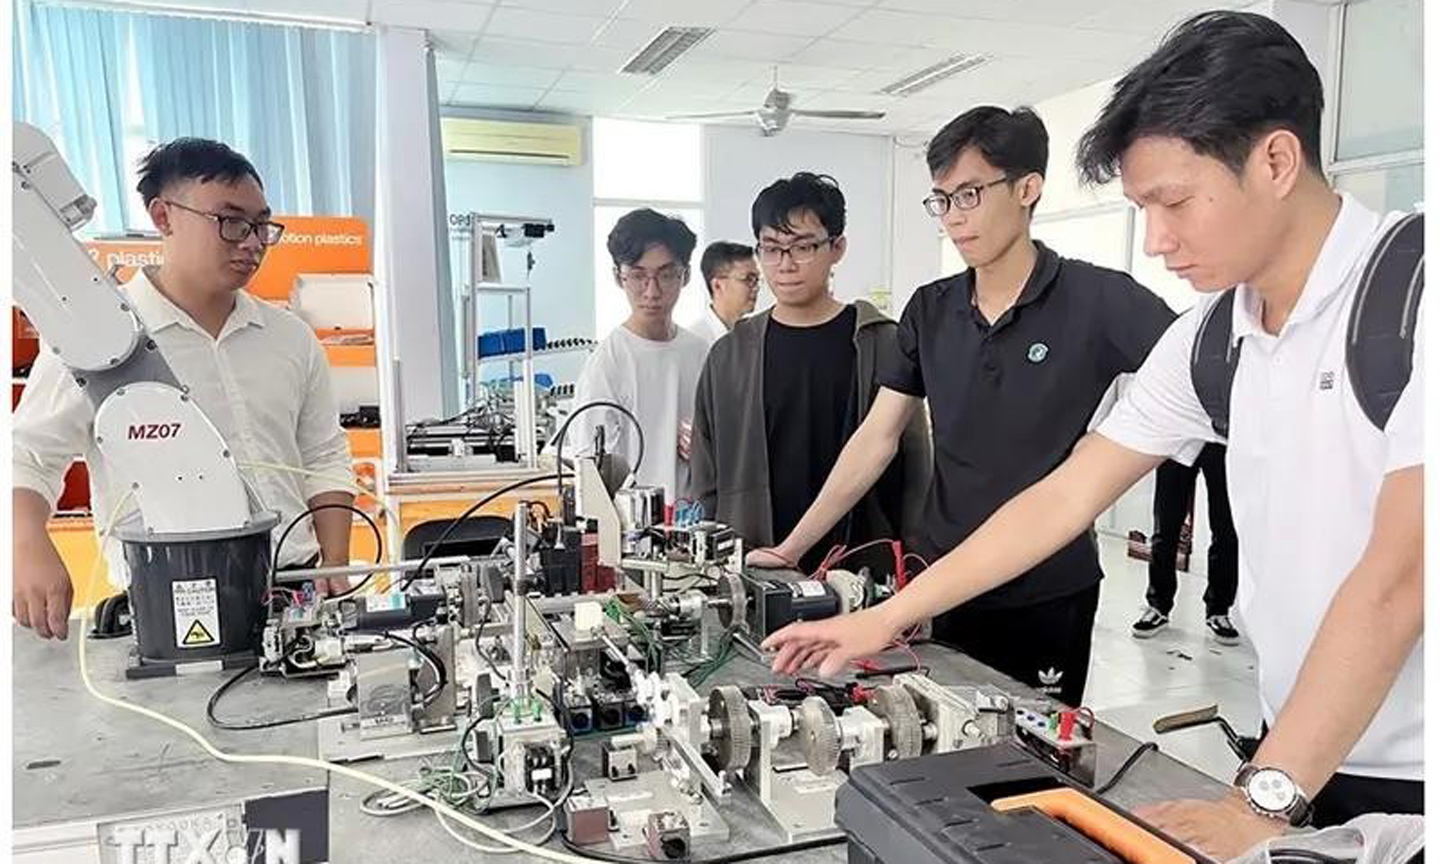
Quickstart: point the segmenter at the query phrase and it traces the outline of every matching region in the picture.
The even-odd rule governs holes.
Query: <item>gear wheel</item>
[[[747,611],[747,596],[742,579],[734,573],[726,572],[720,576],[717,585],[717,596],[728,599],[728,604],[718,606],[717,613],[721,626],[726,629],[735,629],[746,621]]]
[[[923,744],[923,730],[921,718],[913,698],[905,687],[896,684],[875,688],[865,706],[874,714],[887,722],[889,727],[889,752],[895,754],[890,758],[901,759],[915,758],[921,755]]]
[[[750,761],[753,744],[752,727],[747,703],[739,688],[731,685],[717,687],[711,692],[708,703],[708,715],[711,727],[711,733],[718,770],[730,771],[744,769]]]
[[[804,699],[799,707],[799,729],[807,765],[814,774],[823,775],[833,772],[837,768],[840,754],[840,736],[837,718],[827,702],[821,697],[812,695]]]

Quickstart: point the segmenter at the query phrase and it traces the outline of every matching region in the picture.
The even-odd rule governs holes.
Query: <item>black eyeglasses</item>
[[[617,273],[623,286],[632,291],[643,291],[649,282],[654,281],[661,290],[672,290],[683,284],[689,270],[682,265],[671,264],[664,266],[653,272],[642,269],[618,269]]]
[[[796,265],[805,265],[814,261],[822,247],[831,244],[835,238],[827,237],[816,240],[804,240],[785,246],[763,242],[757,248],[757,256],[764,265],[773,266],[779,265],[787,253]]]
[[[229,243],[242,243],[255,232],[262,246],[272,246],[279,242],[285,228],[283,224],[269,221],[253,222],[242,217],[217,214],[199,210],[169,199],[162,199],[167,204],[189,212],[215,221],[221,238]]]
[[[952,206],[962,211],[975,209],[981,202],[982,190],[1010,181],[1011,177],[1003,176],[998,179],[987,183],[963,186],[949,193],[938,190],[923,200],[924,207],[930,215],[937,218],[945,215]]]

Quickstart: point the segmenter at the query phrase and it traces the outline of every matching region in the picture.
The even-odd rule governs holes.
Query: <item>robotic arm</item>
[[[239,528],[251,522],[253,499],[223,438],[181,385],[123,294],[71,233],[90,219],[95,207],[44,131],[17,121],[13,128],[13,266],[15,299],[45,341],[70,371],[95,410],[95,442],[117,478],[133,487],[145,528],[156,535]]]

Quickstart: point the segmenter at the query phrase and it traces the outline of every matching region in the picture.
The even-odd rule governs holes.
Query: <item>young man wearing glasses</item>
[[[642,484],[664,487],[668,503],[686,495],[689,487],[689,430],[696,384],[709,347],[705,340],[674,323],[673,311],[683,286],[689,281],[689,263],[697,237],[682,220],[647,209],[634,210],[620,218],[606,240],[616,283],[625,293],[632,314],[605,338],[586,362],[577,385],[576,406],[597,400],[614,401],[633,412],[643,430],[645,445],[642,465],[634,465],[640,454],[634,430],[618,412],[603,409],[586,412],[577,419],[567,441],[567,451],[582,455],[591,453],[602,430],[605,451],[625,458]]]
[[[700,269],[711,301],[697,320],[686,325],[687,329],[706,340],[710,346],[731,330],[737,321],[754,311],[758,294],[760,277],[753,248],[743,244],[718,240],[707,247],[701,258]]]
[[[881,366],[879,395],[858,431],[849,440],[814,503],[776,549],[752,552],[752,564],[770,566],[808,554],[886,469],[905,430],[928,399],[935,445],[935,479],[924,498],[924,517],[915,550],[932,563],[958,545],[1010,497],[1060,464],[1084,433],[1103,395],[1119,374],[1135,371],[1174,316],[1161,300],[1125,274],[1062,257],[1030,237],[1030,222],[1042,191],[1049,141],[1041,120],[1029,110],[979,107],[957,117],[936,134],[926,156],[935,186],[923,205],[942,225],[971,269],[917,289],[902,315],[895,347]],[[934,620],[934,638],[1073,705],[1080,704],[1088,671],[1092,631],[1102,575],[1094,537],[1087,532],[1044,560],[1035,560],[1025,575]]]
[[[764,188],[751,208],[761,268],[777,299],[774,308],[742,320],[711,349],[696,397],[692,493],[709,515],[735,528],[750,546],[767,546],[790,532],[820,489],[843,444],[868,411],[878,389],[879,361],[896,342],[896,324],[864,300],[841,304],[831,293],[832,271],[846,253],[844,196],[832,178],[802,172]],[[929,476],[930,455],[923,417],[917,411],[897,433],[899,456],[862,502],[859,496],[827,526],[826,538],[853,547],[872,540],[909,538]],[[808,573],[816,569],[830,546],[798,550],[790,563]],[[894,569],[889,549],[877,548],[863,562]],[[862,559],[847,559],[846,568],[858,568]]]
[[[272,221],[258,172],[245,157],[219,142],[186,137],[155,148],[142,162],[138,189],[163,243],[163,263],[140,270],[122,289],[173,371],[242,463],[275,463],[302,468],[313,476],[241,467],[265,505],[281,513],[282,526],[311,506],[350,503],[351,456],[333,395],[326,357],[311,327],[294,315],[242,291],[256,273],[269,246],[279,241],[284,227]],[[124,492],[93,440],[94,409],[56,356],[43,350],[32,370],[14,417],[12,448],[14,551],[13,615],[43,638],[66,638],[73,591],[70,576],[45,529],[73,458],[84,456],[90,475],[96,529],[106,524]],[[351,514],[341,508],[321,511],[288,539],[279,561],[290,566],[348,564]],[[111,549],[112,579],[126,581],[122,558]],[[343,579],[316,588],[341,590]]]

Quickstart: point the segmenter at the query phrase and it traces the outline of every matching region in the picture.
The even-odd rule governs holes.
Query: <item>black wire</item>
[[[574,408],[569,414],[557,433],[556,444],[556,464],[559,470],[564,471],[563,449],[567,433],[571,423],[581,414],[588,410],[605,407],[616,409],[629,419],[636,429],[638,442],[635,462],[630,473],[638,475],[645,451],[645,441],[643,428],[633,413],[624,406],[612,401],[602,400],[595,400]],[[557,481],[558,500],[563,501],[563,485]]]
[[[688,864],[733,864],[844,844],[848,842],[848,837],[842,836],[802,841],[773,847],[755,849],[706,858],[686,858],[680,859]],[[558,811],[556,836],[564,847],[571,852],[589,858],[620,864],[654,864],[654,859],[627,856],[577,845],[558,826]]]
[[[222,697],[243,679],[258,669],[258,664],[252,664],[221,684],[210,697],[206,707],[207,720],[217,728],[230,731],[252,731],[268,729],[309,722],[325,718],[355,713],[358,709],[353,706],[326,709],[301,716],[276,720],[246,721],[239,722],[223,720],[216,716],[216,710]]]
[[[526,486],[555,479],[559,482],[570,476],[561,470],[554,473],[526,479],[509,484],[483,497],[451,522],[437,540],[429,548],[417,567],[400,581],[399,588],[402,592],[424,572],[428,564],[454,531],[482,507],[503,495]]]
[[[1356,859],[1350,858],[1341,858],[1310,850],[1290,848],[1292,849],[1272,849],[1268,851],[1269,861],[1273,864],[1354,864]]]
[[[1140,758],[1147,752],[1159,752],[1158,744],[1154,742],[1147,742],[1137,747],[1126,759],[1107,782],[1094,790],[1094,795],[1103,796],[1113,789]]]
[[[362,510],[350,504],[326,503],[309,508],[295,517],[282,532],[274,550],[270,582],[273,589],[275,575],[279,572],[279,564],[280,554],[286,540],[296,526],[304,519],[322,511],[334,509],[344,509],[361,516],[372,530],[376,545],[375,563],[380,564],[383,559],[383,546],[381,532],[373,518]],[[334,595],[332,599],[340,599],[350,596],[368,584],[375,574],[371,573],[358,584],[338,594]]]
[[[427,705],[442,692],[448,681],[448,673],[440,659],[431,649],[423,645],[418,641],[391,632],[385,634],[385,638],[397,641],[410,647],[419,653],[435,669],[437,676],[437,686],[429,693],[422,696],[422,704]]]

